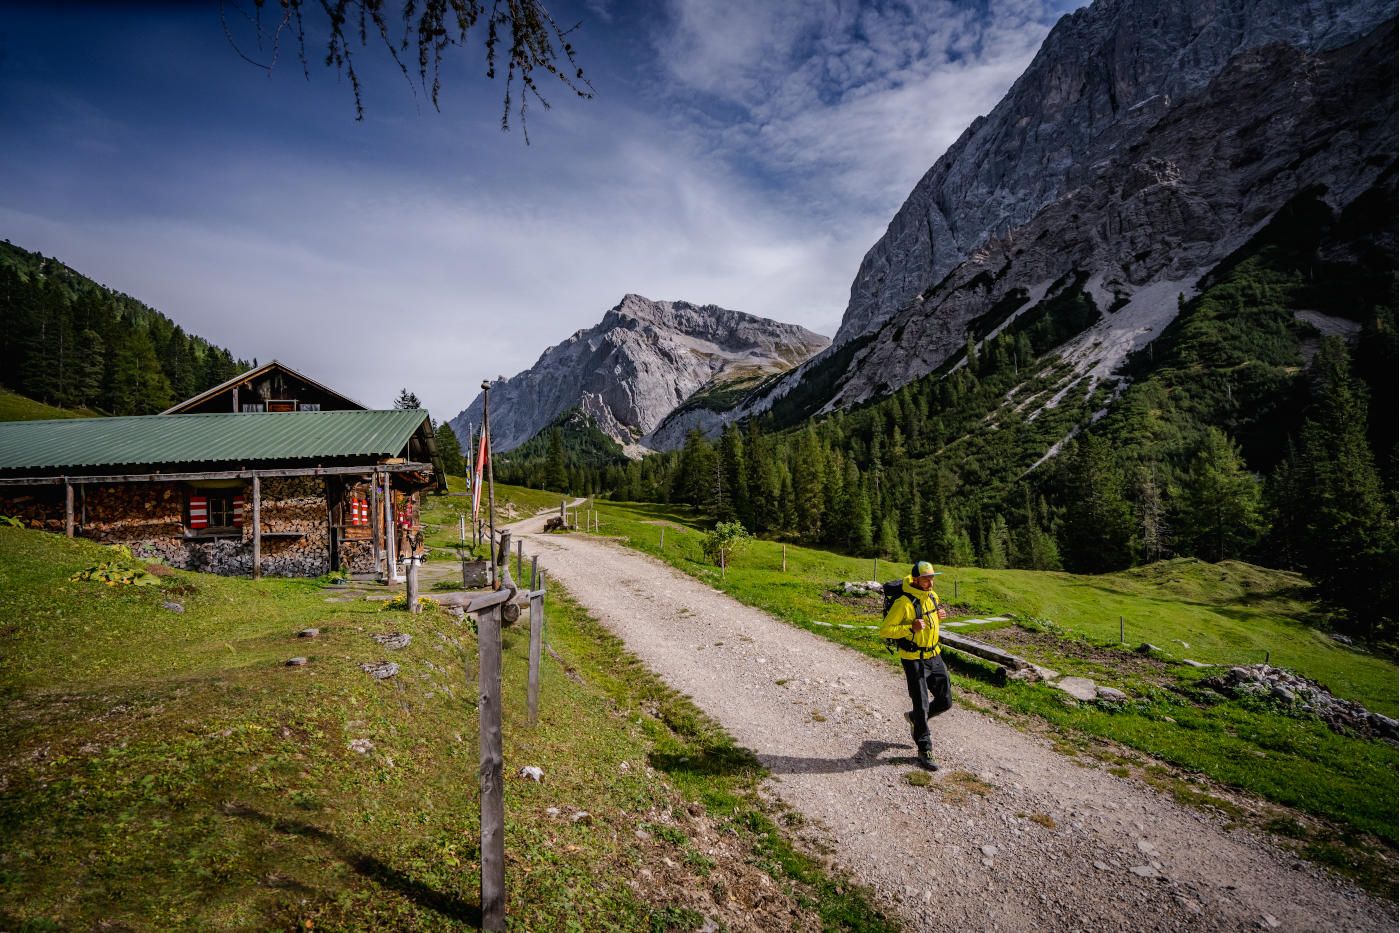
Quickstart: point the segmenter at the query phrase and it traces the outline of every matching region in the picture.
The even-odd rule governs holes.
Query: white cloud
[[[672,94],[702,115],[691,124],[718,155],[751,161],[785,180],[793,193],[833,219],[890,217],[917,180],[977,115],[988,113],[1030,61],[1063,5],[1045,0],[1000,0],[974,5],[956,2],[859,4],[802,0],[754,4],[736,0],[671,0],[669,27],[654,39]]]

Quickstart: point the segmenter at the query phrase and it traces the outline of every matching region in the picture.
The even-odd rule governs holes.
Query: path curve
[[[766,789],[809,819],[842,868],[875,891],[884,906],[914,930],[1240,930],[1395,931],[1396,908],[1284,852],[1250,830],[1226,830],[1224,818],[1182,805],[1138,782],[1081,765],[1049,746],[1048,742],[959,706],[934,722],[934,752],[943,769],[932,780],[948,788],[957,771],[976,775],[991,788],[987,796],[967,795],[962,800],[905,782],[916,759],[902,714],[909,700],[896,669],[750,608],[651,557],[593,537],[541,534],[542,518],[515,524],[544,568],[668,684],[686,694],[771,770]],[[1050,817],[1052,829],[1029,818]]]

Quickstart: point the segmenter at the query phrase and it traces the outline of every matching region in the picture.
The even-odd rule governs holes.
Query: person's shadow
[[[920,763],[915,755],[887,756],[882,754],[891,749],[907,749],[906,744],[866,739],[848,758],[818,758],[759,754],[758,759],[772,774],[842,773],[892,765],[903,765],[916,766]]]

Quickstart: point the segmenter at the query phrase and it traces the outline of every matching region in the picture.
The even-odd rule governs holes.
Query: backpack
[[[903,579],[886,582],[881,587],[883,602],[882,618],[887,616],[891,608],[898,599],[907,596],[903,589]],[[883,640],[887,650],[892,653],[902,650],[922,653],[922,649],[907,638],[894,639],[888,638]],[[922,619],[924,615],[923,601],[911,599],[916,619]]]

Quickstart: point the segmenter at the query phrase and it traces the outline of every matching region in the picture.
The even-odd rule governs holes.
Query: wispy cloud
[[[976,116],[988,112],[1027,65],[1055,20],[1073,4],[1051,0],[994,0],[974,4],[953,2],[852,4],[833,0],[794,0],[757,4],[734,0],[671,0],[666,25],[653,40],[669,81],[669,97],[685,104],[685,123],[721,156],[748,163],[781,179],[790,197],[808,202],[833,221],[874,214],[888,218],[921,175]]]

